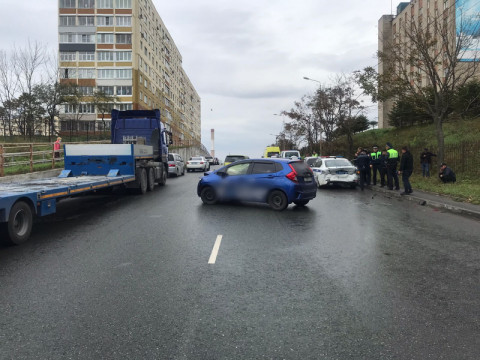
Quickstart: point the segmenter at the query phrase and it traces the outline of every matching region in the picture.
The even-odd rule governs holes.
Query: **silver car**
[[[208,161],[205,157],[201,156],[197,156],[190,158],[187,162],[186,166],[188,172],[193,171],[199,170],[202,171],[207,171],[210,169],[210,165]]]
[[[171,176],[175,176],[184,175],[185,173],[185,165],[184,161],[180,155],[175,153],[169,153],[168,156],[168,175]]]

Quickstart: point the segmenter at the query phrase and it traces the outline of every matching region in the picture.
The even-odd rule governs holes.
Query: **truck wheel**
[[[23,243],[27,241],[30,235],[32,229],[33,221],[33,215],[32,210],[26,202],[22,201],[18,201],[11,209],[9,216],[8,223],[4,224],[5,237],[4,242],[10,245],[18,245]]]
[[[137,173],[137,181],[139,186],[138,189],[139,194],[144,194],[147,192],[148,182],[147,173],[145,168],[139,168],[136,173]]]
[[[274,190],[269,194],[268,199],[268,203],[273,210],[280,211],[284,210],[288,205],[288,201],[286,196],[284,192],[279,190]]]
[[[166,184],[167,178],[167,174],[168,170],[164,170],[166,169],[164,168],[162,169],[162,173],[158,183],[159,183],[160,186],[164,186]]]
[[[153,168],[148,168],[148,177],[147,181],[148,183],[147,190],[149,191],[153,191],[155,186],[155,169]]]

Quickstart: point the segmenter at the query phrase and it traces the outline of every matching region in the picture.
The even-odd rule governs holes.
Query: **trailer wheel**
[[[138,192],[143,195],[144,194],[147,192],[148,181],[147,177],[147,173],[145,168],[139,168],[137,171],[138,184],[139,184]]]
[[[155,169],[153,168],[148,168],[148,185],[147,190],[149,191],[153,191],[155,186]]]
[[[162,172],[159,182],[158,182],[160,186],[164,186],[165,185],[167,180],[167,176],[168,170],[167,170],[164,168],[162,168]]]
[[[11,209],[9,216],[8,223],[4,224],[4,228],[6,235],[5,243],[11,245],[18,245],[23,243],[27,241],[31,233],[33,222],[33,215],[31,207],[27,203],[23,201],[19,201],[15,203]]]

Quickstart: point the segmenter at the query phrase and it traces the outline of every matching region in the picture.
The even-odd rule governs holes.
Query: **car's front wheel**
[[[270,193],[270,194],[268,198],[268,203],[273,210],[280,211],[284,210],[288,205],[288,201],[286,196],[285,193],[279,190],[275,190]]]
[[[203,203],[208,205],[212,205],[216,203],[217,201],[217,196],[215,191],[212,187],[208,186],[201,190],[200,196]]]

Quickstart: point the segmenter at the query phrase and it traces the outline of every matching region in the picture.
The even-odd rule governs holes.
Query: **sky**
[[[227,154],[241,154],[260,158],[265,147],[275,142],[275,137],[282,129],[282,123],[289,119],[278,115],[284,110],[290,110],[303,95],[313,94],[319,83],[302,79],[308,77],[328,85],[337,73],[349,73],[376,64],[375,53],[377,49],[377,24],[382,15],[391,14],[392,4],[391,0],[345,0],[341,1],[321,0],[178,0],[172,1],[152,0],[183,58],[183,67],[201,98],[202,114],[202,142],[207,149],[211,150],[210,129],[215,129],[215,155],[222,161]],[[23,46],[29,41],[39,41],[56,52],[58,37],[57,18],[58,14],[57,1],[24,0],[20,1],[0,0],[0,49],[7,50],[14,45]],[[377,121],[376,111],[370,111],[368,120]],[[394,8],[399,3],[393,2]]]

